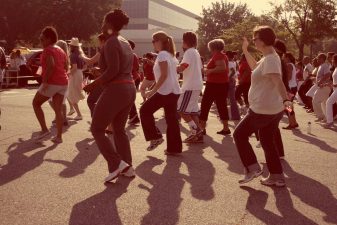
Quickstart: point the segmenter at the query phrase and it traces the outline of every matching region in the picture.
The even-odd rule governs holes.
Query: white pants
[[[326,103],[326,111],[327,123],[332,123],[333,121],[333,106],[336,102],[337,104],[337,88],[335,88],[333,93],[332,94],[328,99]]]
[[[314,95],[312,102],[313,104],[313,108],[316,115],[319,119],[321,119],[325,118],[326,112],[326,102],[329,97],[329,95],[331,91],[330,87],[321,87],[323,88],[318,88]]]

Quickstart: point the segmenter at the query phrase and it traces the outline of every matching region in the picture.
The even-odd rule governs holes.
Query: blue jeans
[[[229,84],[228,92],[228,96],[230,101],[231,115],[231,120],[239,120],[241,119],[237,102],[235,97],[236,81],[234,79],[230,79]]]

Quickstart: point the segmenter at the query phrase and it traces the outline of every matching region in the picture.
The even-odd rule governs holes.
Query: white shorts
[[[39,93],[44,96],[51,98],[55,95],[58,94],[65,96],[67,91],[68,87],[67,85],[54,85],[48,84],[48,87],[44,90],[42,90],[43,84],[41,84],[38,90]]]
[[[199,99],[201,91],[197,90],[188,90],[186,91],[180,95],[178,102],[178,111],[179,113],[188,114],[198,114],[199,112]]]

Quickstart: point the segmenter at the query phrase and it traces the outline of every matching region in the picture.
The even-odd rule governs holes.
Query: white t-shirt
[[[291,73],[292,72],[291,80],[289,80],[289,88],[292,88],[297,87],[296,71],[296,68],[294,64],[292,63],[288,63],[291,65],[292,69]]]
[[[183,75],[183,80],[182,89],[183,91],[190,90],[202,90],[203,86],[202,75],[201,69],[202,71],[202,63],[200,55],[198,51],[194,48],[189,48],[189,49],[185,51],[181,64],[188,64],[188,67],[184,70]]]
[[[229,69],[229,76],[230,76],[232,72],[231,73],[231,69],[234,69],[234,73],[233,78],[236,78],[237,76],[237,66],[235,61],[229,61],[228,65]]]
[[[303,79],[306,80],[309,76],[313,72],[314,68],[309,62],[307,65],[305,65],[303,73]]]
[[[257,67],[252,71],[251,82],[251,86],[249,92],[249,101],[250,107],[252,111],[258,114],[272,115],[280,113],[284,110],[283,100],[277,88],[272,80],[272,76],[279,76],[282,81],[282,72],[280,56],[275,52],[264,57],[257,63]]]
[[[158,82],[159,78],[160,78],[161,74],[159,63],[160,62],[165,62],[165,60],[168,64],[168,75],[166,79],[162,85],[158,90],[157,92],[162,95],[167,95],[172,93],[177,94],[181,94],[180,86],[179,85],[177,72],[178,60],[168,52],[166,51],[160,51],[158,55],[154,65],[154,73],[156,82]]]
[[[330,64],[329,64],[325,62],[324,64],[323,62],[323,64],[319,66],[317,73],[316,80],[317,84],[324,76],[324,75],[330,73]]]

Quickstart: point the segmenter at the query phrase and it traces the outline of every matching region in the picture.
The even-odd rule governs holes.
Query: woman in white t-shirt
[[[146,93],[145,97],[149,99],[141,106],[140,112],[141,122],[146,141],[151,141],[150,145],[147,149],[148,151],[152,151],[164,141],[161,133],[155,124],[154,113],[163,107],[165,114],[165,118],[167,125],[166,138],[167,136],[167,149],[164,154],[171,155],[182,153],[182,142],[180,132],[179,123],[177,115],[177,103],[179,96],[181,93],[180,87],[178,81],[177,71],[178,61],[175,57],[175,46],[172,37],[168,35],[164,32],[160,31],[153,35],[153,43],[155,50],[158,54],[157,58],[154,65],[154,72],[156,83],[152,90]]]
[[[265,26],[261,26],[254,29],[253,40],[257,49],[264,55],[258,63],[248,51],[248,40],[244,38],[242,49],[249,65],[252,70],[251,85],[249,92],[249,103],[250,107],[248,112],[244,119],[237,126],[233,135],[241,160],[245,168],[245,177],[239,181],[240,185],[246,183],[261,175],[262,171],[252,147],[249,142],[249,138],[257,129],[259,132],[260,142],[264,150],[267,166],[270,173],[269,177],[261,179],[261,184],[271,186],[277,186],[281,187],[285,186],[285,182],[282,167],[275,142],[275,135],[278,129],[279,123],[283,116],[283,108],[293,106],[288,97],[287,92],[284,84],[282,80],[282,75],[281,60],[273,46],[276,39],[276,35],[272,28]]]
[[[297,86],[296,69],[295,62],[296,64],[295,57],[289,52],[288,52],[284,54],[283,59],[287,66],[287,72],[289,83],[288,81],[290,92],[291,93],[288,93],[291,100],[292,101],[293,101],[297,93]],[[290,130],[297,128],[299,126],[296,119],[295,112],[293,108],[286,110],[286,112],[289,120],[289,124],[287,127],[283,127],[283,129]]]
[[[333,57],[332,61],[333,63],[333,67],[335,68],[333,74],[332,73],[333,85],[332,83],[333,92],[328,99],[326,103],[326,117],[327,121],[325,125],[323,126],[326,128],[331,128],[334,126],[333,119],[333,106],[336,102],[337,104],[337,55],[336,53]]]

